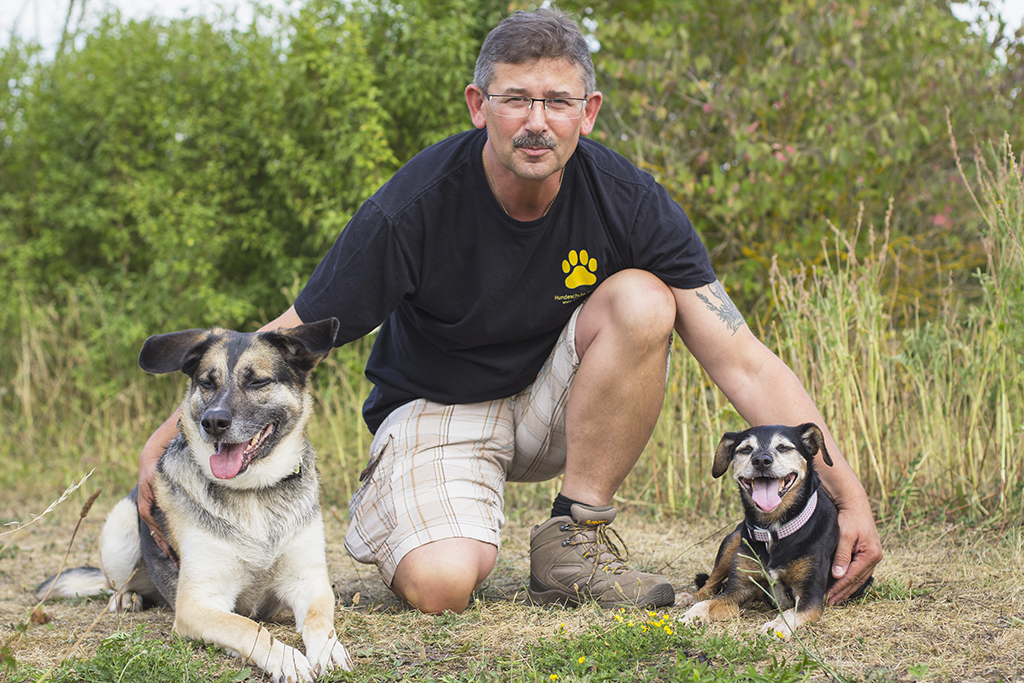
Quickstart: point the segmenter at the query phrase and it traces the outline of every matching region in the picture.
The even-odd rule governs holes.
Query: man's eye
[[[548,99],[546,104],[550,107],[563,108],[570,106],[570,101],[563,99]]]

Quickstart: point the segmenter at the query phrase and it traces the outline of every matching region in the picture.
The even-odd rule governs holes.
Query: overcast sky
[[[81,6],[85,5],[88,14],[102,10],[105,6],[112,5],[118,7],[124,15],[133,18],[140,18],[154,14],[170,17],[181,16],[183,12],[192,15],[199,13],[215,14],[219,5],[229,8],[241,8],[240,17],[244,18],[248,3],[234,0],[121,0],[0,0],[0,45],[6,44],[11,32],[15,27],[22,38],[35,40],[45,47],[54,47],[59,40],[70,2],[74,2],[72,25],[77,21]],[[1010,32],[1019,27],[1024,19],[1024,0],[995,0],[994,4],[1002,9],[1002,14],[1008,21]],[[961,4],[953,7],[962,19],[970,16],[970,10]],[[288,0],[264,0],[268,5],[285,8]]]
[[[243,18],[252,15],[245,12],[250,3],[241,0],[19,0],[0,0],[0,44],[6,44],[12,30],[15,26],[20,37],[37,41],[45,47],[54,47],[59,41],[70,1],[74,3],[71,21],[72,27],[77,24],[83,3],[86,9],[85,25],[89,25],[88,16],[101,13],[104,8],[116,6],[126,17],[139,19],[152,15],[168,17],[191,16],[198,14],[216,15],[218,7],[222,6],[228,9],[241,8],[239,15]],[[263,4],[284,8],[289,0],[263,0]]]

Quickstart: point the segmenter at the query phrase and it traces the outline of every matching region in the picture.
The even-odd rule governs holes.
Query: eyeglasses
[[[484,95],[493,106],[497,115],[512,118],[524,118],[530,115],[534,102],[541,102],[548,118],[555,119],[575,119],[580,117],[588,98],[563,97],[557,98],[534,98],[517,95],[495,95],[482,90]]]

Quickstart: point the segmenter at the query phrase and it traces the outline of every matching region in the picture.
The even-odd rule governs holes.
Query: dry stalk
[[[42,613],[41,608],[52,589],[52,583],[46,594],[32,609],[20,629],[16,629],[14,634],[3,643],[3,648],[12,652],[24,637],[29,625],[33,623],[44,623],[48,620]],[[95,501],[101,492],[101,489],[97,489],[84,504],[62,560],[57,576],[62,573],[66,565],[75,538],[83,520],[87,515]],[[9,531],[4,534],[13,534],[38,520],[53,510],[69,496],[71,492],[79,488],[92,473],[91,471],[81,481],[67,488],[62,495],[41,514]]]

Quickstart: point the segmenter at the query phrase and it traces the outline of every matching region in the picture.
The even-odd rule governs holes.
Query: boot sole
[[[565,606],[577,606],[591,599],[604,609],[613,609],[619,607],[638,607],[647,609],[670,606],[675,603],[675,593],[671,584],[665,583],[656,585],[645,595],[635,601],[624,599],[601,601],[591,596],[570,594],[558,589],[553,589],[542,591],[529,587],[527,592],[533,604],[542,606],[558,604]]]

